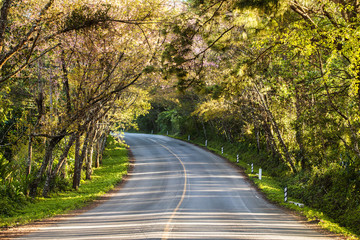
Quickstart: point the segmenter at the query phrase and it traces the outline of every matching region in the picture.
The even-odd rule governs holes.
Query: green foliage
[[[63,25],[63,31],[75,30],[79,30],[83,31],[87,28],[94,27],[100,27],[98,26],[107,27],[108,25],[108,20],[110,20],[109,11],[111,9],[111,5],[104,5],[99,9],[95,9],[89,6],[85,5],[81,5],[73,10],[66,18]]]
[[[51,198],[37,198],[33,200],[25,197],[22,193],[18,191],[21,196],[14,196],[8,191],[17,192],[15,189],[11,190],[3,185],[0,185],[0,192],[1,196],[0,201],[0,214],[1,218],[0,227],[7,227],[14,226],[18,224],[24,224],[36,220],[60,214],[83,207],[90,202],[98,198],[105,193],[110,190],[118,183],[121,181],[123,176],[127,174],[128,162],[128,157],[126,148],[110,136],[103,160],[103,165],[95,170],[91,181],[83,181],[78,191],[64,191],[55,193],[51,195]]]
[[[266,171],[264,179],[259,185],[273,201],[281,201],[281,188],[287,185],[294,199],[303,202],[319,216],[326,216],[337,224],[324,224],[335,229],[342,225],[359,235],[359,197],[360,152],[358,145],[360,138],[359,110],[360,104],[359,43],[359,10],[355,2],[323,0],[297,1],[258,0],[248,1],[208,1],[194,0],[189,2],[190,10],[177,19],[167,32],[171,40],[164,48],[162,62],[166,79],[181,90],[183,94],[172,95],[171,104],[164,104],[152,117],[159,131],[163,133],[172,128],[172,118],[176,111],[181,136],[191,135],[191,139],[203,145],[208,139],[208,148],[218,152],[224,146],[226,156],[232,161],[238,153],[243,167],[248,172],[250,162]],[[161,90],[157,93],[162,97],[167,97]]]
[[[25,196],[24,191],[26,184],[26,177],[20,175],[18,170],[15,169],[19,167],[14,162],[10,162],[3,157],[0,152],[0,215],[7,216],[12,216],[18,210],[22,208],[26,204],[29,199]]]
[[[256,153],[256,148],[247,142],[239,143],[231,143],[224,141],[217,137],[208,142],[207,148],[212,151],[227,158],[230,161],[242,168],[248,176],[266,196],[270,201],[299,212],[305,216],[311,222],[317,222],[323,228],[335,233],[344,235],[349,239],[360,239],[355,235],[359,233],[359,196],[358,179],[359,175],[355,173],[351,173],[351,170],[335,164],[322,170],[315,171],[311,177],[308,172],[301,172],[294,176],[286,173],[286,167],[274,169],[268,164],[272,162],[276,162],[276,159],[271,160],[265,152]],[[288,186],[288,196],[290,201],[305,203],[305,207],[301,208],[293,204],[284,202],[284,187]],[[191,138],[192,142],[204,147],[204,138]],[[349,174],[353,176],[352,186],[348,185]],[[262,180],[259,180],[258,175],[259,168],[262,168]],[[251,163],[254,163],[254,172],[251,174]],[[180,139],[187,141],[187,136],[181,136]],[[222,146],[224,149],[224,154],[220,154]],[[239,155],[239,162],[237,163],[236,155]],[[339,219],[339,212],[343,212]]]
[[[309,205],[321,210],[330,217],[343,225],[348,227],[359,233],[358,225],[360,225],[359,218],[360,214],[359,210],[360,196],[359,192],[360,174],[351,166],[340,166],[340,164],[332,163],[328,167],[320,169],[314,169],[310,176],[306,176],[306,180],[300,179],[300,181],[306,182],[305,188],[297,196]]]
[[[180,116],[176,110],[168,110],[170,111],[165,111],[160,113],[157,118],[156,122],[160,131],[160,133],[165,133],[169,132],[170,134],[177,135],[181,132],[180,131],[182,116]]]
[[[246,9],[250,8],[251,9],[260,10],[260,9],[269,14],[270,14],[277,10],[276,9],[277,6],[280,1],[281,0],[236,0],[234,4],[235,7],[242,9]]]

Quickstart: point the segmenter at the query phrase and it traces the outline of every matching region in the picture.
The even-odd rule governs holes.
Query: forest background
[[[18,204],[19,208],[38,195],[49,197],[54,192],[78,188],[82,179],[91,179],[93,168],[99,167],[107,136],[111,130],[137,128],[143,131],[176,135],[187,135],[204,140],[229,142],[238,147],[241,157],[262,166],[270,175],[283,179],[292,186],[292,194],[306,204],[319,209],[342,225],[359,234],[360,218],[360,110],[360,30],[360,5],[358,0],[255,0],[251,1],[239,0],[143,1],[89,1],[83,0],[59,1],[53,0],[27,1],[1,0],[0,15],[0,183],[1,207]],[[9,215],[16,213],[16,208],[2,207],[0,214]]]

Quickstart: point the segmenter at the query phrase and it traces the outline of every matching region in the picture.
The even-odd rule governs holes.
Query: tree
[[[38,2],[28,1],[28,5],[23,6],[11,1],[3,1],[1,15],[6,31],[1,32],[1,86],[5,97],[13,93],[17,86],[24,89],[24,105],[19,104],[19,98],[12,98],[2,104],[4,131],[3,143],[9,150],[14,149],[20,144],[28,143],[29,154],[26,161],[30,195],[37,196],[40,185],[43,189],[42,196],[47,196],[54,185],[54,181],[67,161],[69,155],[75,155],[75,172],[72,186],[76,189],[79,185],[83,163],[87,163],[87,178],[91,178],[92,158],[95,147],[95,165],[99,166],[106,138],[110,131],[120,124],[115,120],[121,120],[121,126],[132,121],[133,117],[145,112],[148,107],[146,90],[142,90],[141,82],[152,81],[146,75],[162,42],[158,30],[162,20],[161,9],[168,8],[157,1],[142,3],[135,1],[130,4],[104,3],[100,2],[95,5],[91,2],[81,1],[64,2],[50,1]],[[20,113],[24,108],[28,109],[14,119],[18,130],[9,132],[15,125],[8,124],[5,118],[14,113],[11,104],[17,104]],[[13,156],[6,157],[11,161]]]
[[[348,206],[354,206],[358,198],[359,180],[359,100],[358,35],[359,21],[358,16],[359,10],[358,1],[343,1],[322,0],[314,1],[189,1],[189,14],[183,14],[181,19],[169,28],[168,35],[171,41],[167,44],[163,56],[163,64],[167,79],[176,79],[180,90],[197,94],[193,115],[215,127],[215,131],[233,141],[250,142],[257,147],[259,152],[266,148],[270,156],[264,161],[264,165],[272,166],[278,159],[287,166],[287,172],[281,172],[281,176],[295,176],[303,182],[310,182],[299,196],[310,205],[317,206],[324,205],[321,209],[337,219],[356,218],[355,207],[351,211],[342,203],[347,202]],[[326,190],[316,195],[319,201],[306,195],[315,187]],[[335,179],[347,179],[348,188],[342,189]],[[158,114],[163,117],[167,112]]]

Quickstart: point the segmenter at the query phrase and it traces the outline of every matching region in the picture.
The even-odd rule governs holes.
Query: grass
[[[269,201],[286,208],[290,209],[307,218],[309,222],[317,222],[320,227],[336,234],[343,235],[346,239],[359,240],[360,238],[355,233],[348,229],[341,226],[323,213],[315,209],[305,206],[301,208],[295,204],[289,203],[289,201],[300,202],[299,200],[289,196],[288,202],[284,202],[284,183],[278,178],[270,176],[266,171],[262,170],[262,178],[260,181],[257,174],[259,171],[260,165],[254,164],[253,173],[251,173],[251,162],[260,164],[262,156],[257,153],[255,149],[247,148],[243,146],[237,146],[228,142],[223,142],[219,139],[215,141],[208,141],[208,145],[207,148],[211,151],[226,158],[231,162],[240,167],[254,184],[256,185],[259,190],[263,192]],[[200,146],[205,147],[205,143],[204,139],[191,139],[190,142]],[[189,142],[187,136],[176,136],[176,138]],[[221,147],[224,147],[224,154],[221,153]],[[239,162],[237,162],[237,155],[239,155]]]
[[[116,186],[121,181],[123,176],[127,174],[128,165],[129,165],[127,149],[123,146],[121,146],[113,141],[111,141],[105,151],[102,166],[94,170],[91,180],[86,181],[82,180],[79,189],[76,191],[69,191],[54,193],[48,198],[37,198],[33,200],[16,213],[16,215],[9,217],[1,216],[0,227],[11,227],[28,223],[37,220],[42,219],[69,212],[69,211],[81,208],[87,205],[92,201],[97,199]]]

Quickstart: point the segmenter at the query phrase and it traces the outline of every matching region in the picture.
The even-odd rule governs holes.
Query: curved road
[[[42,229],[19,239],[191,239],[285,239],[289,240],[302,239],[315,240],[335,239],[311,229],[280,209],[264,200],[239,173],[236,168],[219,157],[205,150],[184,142],[172,139],[164,136],[126,133],[125,140],[130,146],[136,160],[134,170],[122,189],[109,200],[103,204],[85,213]]]

